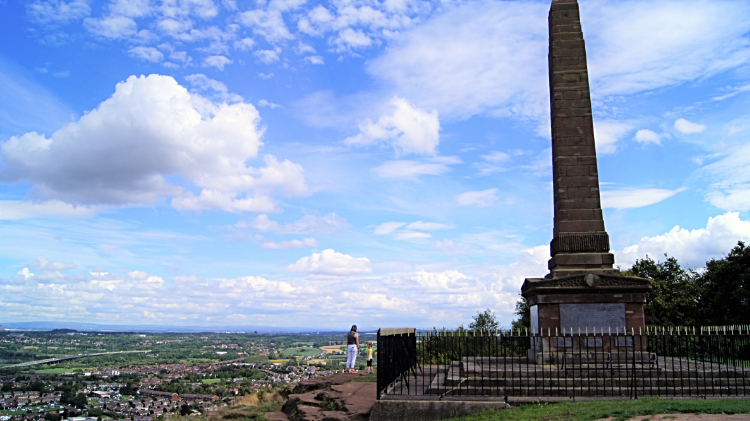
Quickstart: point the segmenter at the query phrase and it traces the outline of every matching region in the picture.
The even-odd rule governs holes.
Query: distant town
[[[82,332],[65,329],[47,331],[0,331],[0,421],[19,420],[79,421],[114,420],[144,421],[201,414],[248,400],[256,400],[301,381],[342,371],[345,360],[343,340],[344,333],[277,335],[250,333],[126,333]],[[358,366],[363,370],[365,361],[364,355],[358,358]],[[375,341],[375,335],[370,335],[369,340]],[[363,334],[363,344],[369,338]]]

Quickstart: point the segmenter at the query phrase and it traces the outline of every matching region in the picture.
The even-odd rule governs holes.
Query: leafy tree
[[[74,406],[80,409],[85,409],[88,404],[87,398],[85,394],[83,393],[78,393],[75,397],[73,402],[72,402]]]
[[[647,295],[647,300],[644,306],[645,325],[668,326],[691,326],[699,322],[696,318],[698,287],[696,283],[697,274],[694,270],[682,268],[676,258],[665,255],[666,260],[656,262],[648,256],[644,259],[638,259],[631,268],[623,272],[623,275],[647,278],[652,279],[652,289]]]
[[[520,295],[515,307],[514,314],[518,316],[518,318],[512,322],[512,327],[515,329],[521,329],[525,328],[530,329],[531,327],[530,309],[528,305],[525,297],[521,296]]]
[[[717,260],[713,259],[706,263],[706,270],[698,277],[697,281],[700,291],[698,302],[701,317],[700,324],[707,325],[750,324],[750,248],[740,241],[725,258]]]
[[[469,324],[469,329],[472,330],[480,330],[480,329],[492,331],[497,330],[499,326],[499,324],[494,313],[489,308],[483,312],[478,312],[478,314],[473,317],[473,322]]]

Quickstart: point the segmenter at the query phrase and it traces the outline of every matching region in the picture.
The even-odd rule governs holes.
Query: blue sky
[[[22,1],[0,0],[0,317],[2,322],[45,320],[118,324],[249,325],[325,328],[400,326],[457,326],[487,307],[508,325],[523,278],[545,276],[552,230],[551,154],[546,54],[548,2],[303,1],[299,0],[243,1],[196,0]],[[743,1],[579,1],[587,47],[605,222],[617,264],[626,269],[637,259],[667,253],[693,268],[726,254],[738,240],[750,241],[750,5]]]

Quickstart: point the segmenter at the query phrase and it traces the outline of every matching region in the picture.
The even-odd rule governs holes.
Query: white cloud
[[[750,167],[750,145],[745,145],[733,151],[726,157],[721,160],[706,166],[700,170],[700,174],[712,181],[706,196],[707,200],[714,206],[720,209],[734,211],[745,211],[750,210],[750,171],[745,170]]]
[[[276,108],[281,108],[282,106],[278,104],[268,101],[266,99],[262,99],[258,101],[258,106],[264,107],[268,107],[273,109]]]
[[[389,48],[379,57],[367,62],[366,69],[372,76],[394,86],[396,91],[409,98],[420,107],[439,110],[441,115],[467,117],[491,108],[502,107],[505,113],[524,116],[548,116],[547,68],[537,63],[546,63],[547,47],[547,18],[548,4],[508,3],[476,3],[462,4],[412,29],[398,34],[389,43]]]
[[[204,58],[203,66],[211,67],[215,67],[218,69],[223,71],[225,65],[233,63],[233,61],[224,56],[220,55],[215,55]]]
[[[319,253],[314,253],[310,256],[301,258],[294,263],[287,266],[287,271],[294,272],[306,273],[314,275],[345,276],[367,273],[371,272],[371,264],[369,259],[365,258],[357,258],[344,254],[336,252],[332,249],[327,249]]]
[[[0,144],[0,158],[3,163],[0,173],[3,182],[25,181],[33,184],[32,193],[39,198],[83,205],[100,204],[120,205],[153,203],[165,196],[174,196],[173,205],[181,209],[218,209],[231,211],[256,210],[275,211],[270,195],[275,189],[287,195],[306,195],[307,188],[302,167],[287,160],[281,161],[272,156],[264,156],[265,167],[248,167],[245,162],[256,157],[262,145],[258,111],[249,103],[215,104],[196,94],[191,94],[171,77],[152,75],[130,78],[118,84],[114,94],[95,109],[59,130],[49,137],[32,132],[18,137],[14,136]],[[170,184],[165,177],[179,175],[188,185]],[[186,188],[196,187],[200,192],[199,197]]]
[[[636,244],[626,247],[622,251],[616,252],[616,261],[626,268],[633,264],[636,259],[643,259],[647,255],[656,260],[663,259],[664,253],[679,260],[683,266],[696,267],[703,267],[708,260],[725,256],[739,241],[750,241],[750,221],[741,220],[738,212],[726,212],[728,213],[709,218],[705,228],[689,230],[676,226],[667,233],[653,237],[644,237]]]
[[[300,240],[296,239],[288,241],[282,241],[278,243],[271,241],[267,241],[262,244],[262,248],[275,249],[293,249],[309,247],[317,247],[319,244],[315,238],[310,237]]]
[[[235,41],[233,45],[235,49],[237,49],[241,51],[247,51],[251,50],[254,46],[255,45],[255,41],[253,39],[249,38],[242,38],[242,39]]]
[[[115,39],[132,36],[137,33],[137,27],[136,23],[133,19],[123,16],[111,16],[98,19],[90,18],[86,18],[84,21],[84,26],[91,32],[95,34],[106,38]]]
[[[67,23],[70,21],[77,20],[89,15],[90,11],[90,7],[86,0],[73,0],[68,2],[56,0],[49,0],[47,1],[36,1],[32,2],[26,6],[29,16],[38,23],[44,24]]]
[[[415,179],[421,175],[439,175],[449,171],[450,168],[445,163],[437,163],[423,162],[411,160],[398,160],[394,161],[387,161],[373,169],[379,177],[388,179],[392,178]]]
[[[674,128],[680,132],[684,134],[691,134],[700,133],[706,130],[707,126],[701,124],[693,123],[683,118],[679,118],[681,119],[676,120],[674,124]]]
[[[382,141],[390,143],[398,154],[409,154],[434,155],[439,142],[440,124],[436,110],[428,113],[411,105],[407,100],[395,96],[390,102],[395,108],[392,114],[381,116],[375,124],[369,119],[359,125],[360,133],[345,140],[346,144],[364,145],[376,143]]]
[[[507,153],[499,151],[493,151],[486,155],[482,155],[482,159],[492,162],[496,163],[500,163],[508,161],[510,157]]]
[[[198,73],[185,76],[185,79],[198,90],[203,91],[214,91],[219,99],[230,102],[239,102],[244,99],[240,96],[233,93],[229,93],[226,85],[219,81],[207,77],[206,75]]]
[[[460,206],[471,206],[486,207],[492,205],[497,199],[496,192],[497,194],[497,188],[492,188],[481,191],[471,191],[460,194],[456,196],[456,200]]]
[[[601,196],[602,208],[613,208],[617,209],[638,208],[656,204],[688,189],[683,187],[675,190],[661,189],[628,189],[616,191],[602,191]]]
[[[112,15],[120,15],[130,17],[140,17],[149,15],[153,10],[150,0],[114,0],[109,5],[109,10]]]
[[[51,262],[43,256],[38,256],[33,262],[27,263],[26,262],[25,266],[33,268],[40,270],[44,270],[59,271],[70,269],[76,267],[76,265],[71,263],[57,262]]]
[[[637,131],[635,135],[634,140],[640,143],[653,143],[661,146],[660,135],[650,130],[646,129],[642,129]]]
[[[269,79],[274,77],[274,73],[270,72],[272,73],[258,73],[258,77],[259,77],[262,79]]]
[[[75,205],[58,200],[54,200],[36,203],[38,202],[11,200],[4,200],[0,202],[0,220],[16,220],[32,218],[59,217],[87,217],[93,215],[100,210],[100,207]]]
[[[255,55],[261,63],[269,64],[280,60],[279,55],[280,50],[258,50],[253,53],[254,57]]]
[[[304,58],[303,61],[308,63],[311,64],[318,65],[322,65],[324,64],[324,60],[322,56],[318,55],[313,55],[315,56],[309,56]]]
[[[617,142],[627,133],[632,129],[632,125],[623,122],[615,121],[599,121],[595,118],[594,123],[594,129],[596,150],[597,154],[601,155],[613,153],[617,151]]]
[[[420,107],[436,108],[442,116],[463,118],[483,112],[534,120],[546,136],[549,132],[548,74],[546,65],[548,50],[548,3],[504,2],[498,3],[465,2],[445,7],[445,12],[411,29],[400,31],[389,43],[388,49],[380,56],[367,62],[366,69],[372,76],[385,82]],[[697,79],[742,66],[750,60],[750,47],[746,39],[747,23],[750,18],[750,3],[697,1],[687,8],[682,1],[624,2],[601,0],[581,7],[592,88],[594,99],[649,90]]]
[[[158,62],[162,61],[164,57],[163,53],[155,48],[151,47],[138,46],[132,48],[128,50],[129,56],[152,62]]]
[[[270,219],[267,215],[263,214],[259,215],[248,222],[241,222],[235,225],[238,228],[247,228],[257,230],[263,232],[274,232],[284,234],[301,234],[313,232],[326,233],[330,233],[346,229],[350,226],[345,219],[340,217],[335,213],[330,213],[322,217],[311,215],[305,215],[300,219],[292,223],[283,225]]]
[[[258,35],[262,36],[270,43],[275,43],[285,40],[289,40],[294,38],[286,26],[280,10],[265,10],[257,9],[244,12],[239,15],[239,21],[244,25],[253,28],[253,32]]]
[[[428,231],[441,230],[452,229],[456,227],[454,225],[450,225],[438,223],[430,222],[416,221],[406,226],[407,229],[419,230]]]
[[[397,240],[402,240],[421,239],[432,238],[431,234],[421,232],[409,231],[402,231],[394,233],[394,238]]]
[[[396,230],[406,225],[406,222],[387,222],[379,225],[373,230],[374,235],[384,235],[393,233]]]
[[[368,47],[373,44],[373,40],[360,29],[345,28],[344,30],[340,31],[336,37],[330,42],[336,47],[334,51],[340,52],[352,49],[356,49]]]

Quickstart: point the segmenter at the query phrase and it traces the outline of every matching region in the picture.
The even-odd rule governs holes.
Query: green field
[[[281,355],[284,357],[303,356],[303,357],[310,356],[316,356],[322,353],[323,351],[317,348],[305,347],[298,348],[297,346],[292,348],[287,348],[282,351]]]
[[[212,384],[216,383],[221,382],[222,379],[217,378],[213,378],[211,379],[202,379],[202,382],[205,384]]]
[[[654,398],[632,400],[580,402],[544,403],[528,404],[501,411],[491,411],[458,418],[452,418],[453,421],[523,421],[550,420],[571,420],[592,421],[612,417],[617,421],[626,420],[632,417],[646,415],[685,413],[722,414],[729,414],[750,413],[750,400],[743,399],[674,400]]]
[[[36,373],[45,374],[59,374],[67,372],[71,372],[75,369],[71,368],[51,368],[47,369],[39,369],[35,370]],[[88,369],[82,369],[85,371]]]

